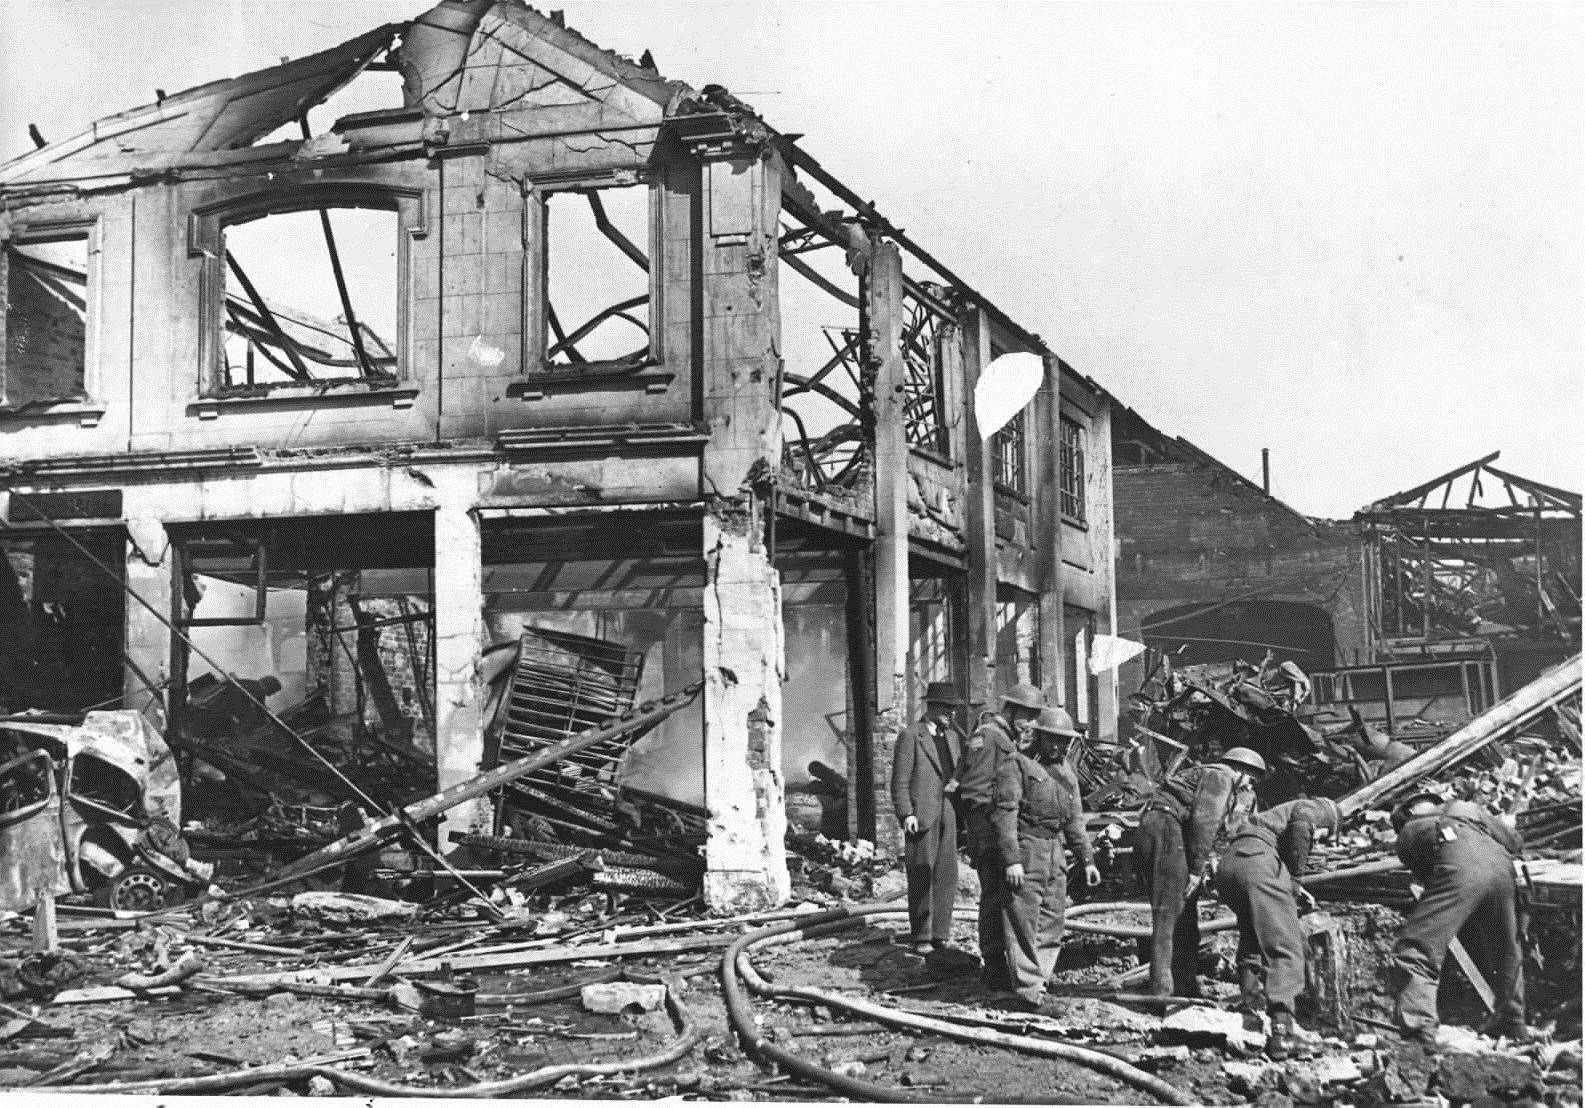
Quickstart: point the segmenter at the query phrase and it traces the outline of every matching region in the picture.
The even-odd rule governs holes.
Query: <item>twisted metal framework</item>
[[[783,372],[780,393],[781,410],[794,434],[784,435],[782,472],[784,479],[801,488],[819,492],[858,487],[873,455],[873,375],[864,358],[863,297],[841,287],[809,264],[801,256],[833,247],[834,243],[811,228],[783,226],[779,244],[779,261],[840,303],[861,313],[859,327],[827,326],[821,332],[831,354],[813,374]],[[819,433],[813,432],[796,402],[800,397],[818,397],[834,406],[846,419]]]
[[[918,448],[943,456],[947,456],[949,437],[942,383],[941,353],[945,327],[953,322],[909,287],[904,297],[904,323],[899,341],[900,353],[904,363],[904,415],[906,440],[910,448]]]

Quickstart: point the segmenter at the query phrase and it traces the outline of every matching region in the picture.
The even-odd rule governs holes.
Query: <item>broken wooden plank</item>
[[[387,839],[412,826],[422,824],[458,806],[615,736],[654,726],[692,702],[703,688],[703,682],[695,682],[681,691],[644,704],[614,720],[586,730],[555,745],[459,783],[371,823],[284,868],[277,876],[239,895],[252,895],[343,864],[383,844]]]
[[[363,988],[373,988],[389,975],[398,962],[405,957],[415,941],[416,936],[408,935],[380,964],[378,968],[362,984]]]
[[[403,975],[409,977],[440,972],[447,967],[455,971],[505,969],[588,960],[668,954],[722,948],[730,945],[737,936],[733,934],[706,934],[673,939],[661,939],[645,942],[626,942],[495,953],[491,952],[448,956],[443,959],[420,959],[404,966]],[[365,979],[378,968],[377,964],[364,963],[358,965],[322,966],[304,971],[236,976],[227,981],[246,987],[264,983],[308,980],[327,983]]]
[[[183,990],[178,986],[167,986],[140,991],[114,986],[95,986],[91,987],[64,990],[56,994],[50,1002],[54,1005],[71,1005],[178,995]]]

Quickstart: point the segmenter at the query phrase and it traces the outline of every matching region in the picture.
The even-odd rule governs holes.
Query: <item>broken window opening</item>
[[[1009,492],[1021,497],[1028,495],[1025,456],[1025,441],[1026,409],[1021,409],[992,437],[993,481],[999,490]]]
[[[251,392],[276,386],[352,382],[387,384],[397,381],[402,239],[396,203],[378,208],[361,203],[271,211],[226,223],[221,232],[223,309],[219,383],[221,390]]]
[[[848,269],[842,252],[820,233],[784,218],[780,228],[779,259],[783,266],[778,287],[784,367],[780,396],[783,442],[782,476],[795,486],[821,492],[856,493],[867,487],[873,438],[871,384],[863,366],[860,283]]]
[[[654,286],[649,248],[656,199],[650,186],[641,184],[545,193],[543,210],[544,336],[544,366],[549,369],[594,365],[635,369],[656,363],[661,355],[650,312]]]
[[[88,230],[75,228],[64,230],[38,230],[5,242],[0,253],[0,287],[4,291],[3,342],[0,346],[0,406],[10,409],[87,399],[87,347],[90,330],[89,264],[90,238]]]
[[[899,345],[904,365],[904,389],[903,410],[907,443],[911,449],[925,451],[945,459],[949,457],[950,440],[942,375],[942,342],[950,322],[911,289],[904,295],[904,316]]]
[[[1083,527],[1087,525],[1087,508],[1085,500],[1085,434],[1082,425],[1065,415],[1059,417],[1060,431],[1059,454],[1059,493],[1060,511],[1064,521]]]

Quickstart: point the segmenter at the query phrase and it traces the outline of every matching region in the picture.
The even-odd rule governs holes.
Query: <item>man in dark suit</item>
[[[895,750],[891,779],[893,807],[905,833],[904,861],[907,880],[911,943],[921,956],[949,946],[957,884],[957,819],[951,796],[957,786],[955,773],[961,754],[961,735],[953,719],[964,701],[951,682],[931,682],[925,693],[925,715],[920,724],[900,737]]]

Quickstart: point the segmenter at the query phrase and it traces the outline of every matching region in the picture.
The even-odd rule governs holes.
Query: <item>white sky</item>
[[[1112,2],[630,3],[564,2],[568,23],[598,43],[635,57],[648,47],[667,77],[727,86],[783,131],[805,133],[804,148],[962,276],[1141,414],[1258,479],[1260,447],[1271,447],[1276,489],[1305,513],[1338,515],[1498,448],[1509,470],[1579,490],[1582,481],[1582,310],[1585,288],[1585,3],[1118,3]],[[319,50],[380,22],[412,18],[428,5],[380,0],[0,0],[0,157],[26,152],[28,122],[58,140],[111,113],[196,84]]]

